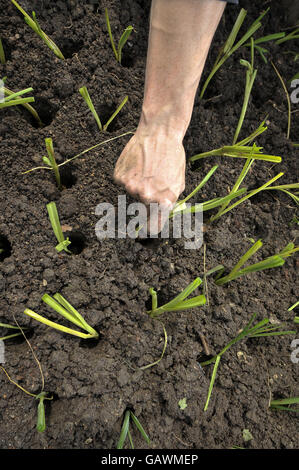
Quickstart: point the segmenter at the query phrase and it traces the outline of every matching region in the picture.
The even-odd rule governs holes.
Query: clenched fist
[[[176,134],[175,130],[166,129],[162,127],[145,126],[141,125],[138,128],[136,133],[127,144],[117,162],[114,173],[114,178],[117,183],[123,185],[127,192],[138,199],[149,207],[150,203],[159,203],[159,211],[157,215],[148,219],[148,223],[147,232],[155,235],[161,231],[170,211],[185,187],[185,163],[186,165],[185,152],[181,140]]]

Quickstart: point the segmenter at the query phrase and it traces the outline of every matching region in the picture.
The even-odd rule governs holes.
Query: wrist
[[[187,100],[180,102],[174,100],[164,104],[150,103],[145,100],[143,104],[142,111],[138,128],[141,131],[145,131],[154,132],[158,129],[168,136],[175,137],[182,142],[190,122],[193,108],[193,98],[188,106]]]

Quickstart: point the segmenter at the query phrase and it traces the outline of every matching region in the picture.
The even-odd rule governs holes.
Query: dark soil
[[[269,410],[269,399],[298,395],[298,364],[291,363],[291,336],[252,339],[232,347],[222,358],[208,411],[203,411],[213,366],[202,368],[198,365],[204,353],[199,334],[204,335],[212,353],[216,353],[244,327],[254,312],[259,320],[266,318],[281,322],[294,329],[293,313],[286,309],[296,301],[296,256],[290,257],[283,267],[250,275],[218,288],[209,277],[209,305],[189,311],[167,314],[163,317],[169,340],[164,358],[157,366],[144,370],[138,368],[160,358],[164,339],[161,324],[150,320],[146,313],[150,287],[157,289],[162,300],[171,299],[204,271],[204,252],[184,249],[184,239],[163,240],[149,245],[127,239],[98,241],[95,234],[95,207],[101,202],[117,203],[117,195],[124,193],[113,182],[112,176],[115,163],[129,136],[112,141],[84,155],[68,165],[68,186],[59,193],[49,171],[22,172],[40,164],[45,151],[44,139],[52,136],[57,160],[61,162],[102,141],[134,129],[137,125],[142,103],[150,2],[146,0],[68,1],[21,1],[27,12],[35,11],[42,27],[61,48],[67,59],[60,61],[25,23],[11,3],[1,0],[0,29],[8,59],[0,68],[0,76],[7,76],[7,86],[14,90],[34,87],[35,106],[46,126],[39,129],[25,110],[11,108],[1,111],[0,134],[1,149],[0,238],[7,248],[0,260],[0,321],[13,324],[15,316],[21,326],[34,328],[29,340],[44,370],[45,390],[55,394],[55,400],[47,403],[47,430],[42,435],[35,430],[37,402],[10,383],[2,372],[0,376],[0,448],[116,448],[125,409],[131,407],[149,434],[152,448],[174,449],[247,447],[252,448],[292,448],[297,447],[295,413]],[[249,238],[263,238],[264,244],[254,261],[278,252],[298,235],[298,226],[291,222],[295,215],[295,203],[283,193],[267,191],[241,205],[207,228],[204,235],[207,270],[221,263],[230,269],[250,246]],[[270,63],[266,64],[256,54],[257,76],[241,136],[245,137],[255,129],[267,115],[268,130],[257,140],[266,153],[283,156],[282,164],[256,163],[246,180],[247,187],[257,187],[284,170],[280,183],[295,182],[297,174],[296,151],[289,141],[298,141],[298,105],[293,105],[291,136],[287,141],[287,107],[285,93]],[[220,70],[211,83],[203,102],[196,101],[192,121],[184,142],[187,156],[229,144],[232,140],[242,105],[245,73],[239,58],[249,58],[249,50],[243,47]],[[56,331],[29,319],[22,311],[28,307],[57,321],[57,315],[41,303],[44,292],[63,294],[100,333],[100,340],[95,344]],[[240,172],[243,162],[227,159],[203,159],[200,164],[187,169],[186,196],[216,162],[221,166],[197,198],[205,200],[226,194]],[[5,342],[5,367],[10,376],[31,393],[40,393],[41,382],[38,367],[26,342],[19,339]],[[49,201],[56,201],[62,224],[85,236],[81,254],[58,254],[55,250],[56,241],[49,223],[46,206]],[[129,100],[108,132],[101,135],[78,90],[83,84],[87,87],[98,110],[105,113],[117,106],[128,93]],[[115,37],[130,23],[136,29],[125,48],[125,65],[119,65],[114,58],[105,25],[104,5],[108,6]],[[298,40],[280,46],[269,44],[269,54],[286,82],[299,70],[288,51],[298,49]],[[237,16],[238,6],[228,6],[215,37],[202,80],[202,84]],[[278,2],[268,1],[269,10],[256,37],[283,30],[287,26]],[[240,1],[248,11],[244,31],[260,14],[260,1]],[[137,449],[147,446],[134,430],[133,436]],[[248,428],[254,438],[244,444],[242,431]],[[186,397],[187,407],[182,411],[177,402]]]

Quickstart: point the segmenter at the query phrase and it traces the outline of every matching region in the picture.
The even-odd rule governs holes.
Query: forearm
[[[190,122],[195,95],[210,46],[213,37],[225,7],[225,3],[218,0],[152,0],[149,46],[148,50],[144,98],[141,121],[147,125],[154,120],[156,125],[167,122],[171,128],[176,129],[183,136]]]

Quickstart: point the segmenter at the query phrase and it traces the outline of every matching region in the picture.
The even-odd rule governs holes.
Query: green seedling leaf
[[[57,57],[63,60],[64,60],[64,57],[62,53],[58,47],[46,34],[41,28],[38,22],[36,17],[35,12],[32,12],[32,19],[26,12],[17,2],[16,0],[11,0],[18,10],[23,14],[24,18],[25,21],[30,28],[41,38],[54,53]]]
[[[42,160],[43,162],[52,168],[51,165],[51,163],[48,157],[44,156],[43,155]]]
[[[179,406],[181,410],[183,410],[188,406],[186,400],[186,398],[182,398],[184,399],[180,399],[178,403]]]
[[[299,37],[299,28],[297,28],[290,33],[281,38],[276,41],[276,44],[281,44],[290,40],[294,39],[298,39]]]
[[[241,65],[245,66],[247,70],[246,71],[246,77],[245,90],[244,95],[243,104],[239,120],[235,133],[233,141],[233,145],[237,144],[237,140],[242,127],[247,109],[250,96],[251,92],[257,73],[257,69],[254,69],[254,41],[251,37],[251,63],[245,60],[240,60]]]
[[[210,178],[218,168],[218,165],[215,165],[208,173],[194,190],[185,198],[177,203],[173,211],[174,212],[185,209],[185,207],[184,207],[187,201],[194,196],[195,196],[198,191],[207,183]]]
[[[244,429],[242,432],[243,439],[246,443],[247,442],[253,439],[253,437],[251,433],[248,429]]]
[[[299,407],[292,408],[289,406],[294,405],[299,405],[299,397],[292,397],[288,398],[275,400],[272,400],[270,404],[270,408],[272,409],[288,411],[299,412]]]
[[[27,308],[25,309],[24,313],[32,318],[53,328],[66,333],[86,339],[89,338],[98,338],[99,334],[91,327],[87,323],[79,313],[59,294],[55,294],[54,298],[52,298],[46,293],[42,298],[43,301],[59,314],[66,319],[80,328],[88,332],[88,334],[75,330],[71,329],[47,319]],[[69,307],[66,310],[65,306]]]
[[[4,87],[4,93],[6,97],[5,102],[5,103],[1,103],[2,105],[6,103],[7,106],[12,106],[17,104],[21,105],[26,109],[27,109],[37,122],[40,128],[44,125],[43,124],[38,114],[34,108],[30,105],[27,103],[31,102],[35,101],[33,97],[20,99],[7,102],[7,98],[8,100],[12,96],[16,96],[16,93],[9,89],[6,87]],[[17,92],[17,93],[22,94],[24,94],[25,90],[20,91],[22,92]],[[28,88],[27,91],[28,93]]]
[[[33,97],[21,98],[19,97],[29,92],[33,91],[33,89],[29,88],[22,90],[18,92],[14,92],[5,87],[1,86],[0,89],[1,92],[4,93],[4,101],[0,103],[0,109],[1,109],[13,106],[22,105],[35,117],[36,117],[40,124],[40,120],[37,114],[33,108],[27,103],[35,101]]]
[[[288,311],[291,311],[296,308],[299,304],[299,300],[295,303],[290,307],[289,307]],[[1,323],[0,325],[1,327]]]
[[[124,31],[123,34],[122,34],[118,44],[118,52],[117,50],[118,56],[118,62],[121,63],[122,54],[122,50],[124,46],[128,40],[133,30],[134,30],[132,26],[128,26]]]
[[[58,168],[63,166],[66,165],[74,160],[99,147],[103,145],[119,139],[125,136],[134,134],[134,132],[133,131],[129,131],[120,135],[107,139],[84,150],[78,154],[66,160],[58,165]],[[47,166],[38,166],[40,167],[35,167],[25,171],[21,173],[22,175],[30,173],[37,170],[53,170]]]
[[[239,261],[228,275],[217,279],[215,282],[218,285],[222,285],[227,283],[241,276],[252,272],[256,272],[267,269],[278,267],[283,265],[285,261],[285,258],[290,256],[299,250],[299,247],[294,247],[293,243],[288,244],[281,252],[275,255],[271,256],[260,262],[254,264],[243,269],[240,268],[261,248],[262,244],[261,240],[258,240],[241,258]]]
[[[112,47],[116,59],[118,62],[118,53],[116,49],[112,33],[111,28],[109,16],[107,7],[106,9],[105,7],[105,13],[106,23]]]
[[[269,8],[261,14],[258,19],[254,21],[247,31],[241,38],[237,43],[236,38],[247,14],[247,10],[241,9],[233,28],[226,42],[220,51],[212,69],[205,83],[204,84],[200,93],[200,99],[202,99],[207,88],[211,80],[219,69],[233,53],[246,43],[261,26],[261,21],[265,15],[269,10]]]
[[[105,131],[121,110],[128,100],[128,96],[126,96],[116,110],[108,120],[105,124],[104,127],[97,113],[93,104],[90,96],[86,87],[83,87],[78,90],[84,99],[95,119],[99,128],[100,132]]]
[[[150,442],[150,438],[149,437],[142,426],[140,422],[137,418],[131,410],[130,415],[134,423],[141,434],[143,438],[147,443],[149,446]]]
[[[60,242],[55,248],[57,252],[65,251],[69,253],[72,253],[67,248],[71,243],[71,242],[68,237],[64,240],[65,241]]]
[[[256,317],[254,313],[248,323],[240,333],[233,339],[216,355],[210,359],[206,361],[200,363],[201,366],[205,366],[214,363],[218,357],[220,358],[229,348],[238,342],[247,337],[273,336],[280,335],[290,334],[294,334],[294,331],[287,331],[279,330],[285,326],[283,325],[269,325],[269,319],[265,318],[253,326],[253,323]]]
[[[55,177],[57,185],[60,190],[62,189],[60,174],[58,166],[54,155],[54,151],[52,138],[45,138],[45,142],[48,155],[48,163],[49,161],[51,167],[54,172]],[[44,158],[43,161],[45,161]]]
[[[278,179],[283,176],[284,173],[281,172],[262,186],[256,189],[251,191],[243,197],[225,209],[221,211],[221,216],[233,209],[247,200],[253,196],[264,190]],[[213,219],[214,220],[219,217],[219,215],[212,218],[211,217],[211,221]]]
[[[210,156],[224,156],[234,158],[251,158],[255,160],[270,161],[268,162],[279,163],[281,162],[281,157],[277,156],[267,155],[261,153],[261,147],[254,146],[243,146],[236,144],[232,146],[225,146],[219,149],[214,150],[195,155],[189,158],[189,161],[193,162],[193,161]]]
[[[58,245],[54,248],[56,248],[57,252],[61,252],[63,250],[68,253],[72,252],[67,248],[71,243],[68,238],[66,240],[63,234],[59,218],[57,209],[56,204],[55,202],[51,202],[47,204],[47,209],[51,225],[56,238],[58,242]]]
[[[129,427],[130,425],[130,418],[132,419],[133,423],[134,423],[144,439],[147,443],[148,444],[150,444],[150,440],[144,429],[139,421],[132,411],[128,410],[125,413],[125,415],[123,423],[119,440],[117,445],[117,449],[123,449],[124,443],[126,439],[127,435],[132,449],[134,449],[133,441],[131,436]]]
[[[43,392],[36,396],[36,399],[40,400],[39,401],[38,407],[37,426],[37,431],[40,432],[44,432],[46,428],[45,414],[44,401],[46,394],[47,393]]]
[[[191,299],[185,300],[202,282],[201,278],[196,278],[193,282],[188,285],[182,292],[171,301],[162,306],[158,307],[157,305],[156,296],[153,301],[153,295],[157,295],[153,289],[150,289],[150,293],[152,296],[152,304],[156,305],[156,308],[151,310],[147,312],[153,319],[165,312],[176,311],[192,308],[199,306],[204,305],[206,301],[206,297],[203,295],[196,296]]]
[[[81,95],[85,101],[93,115],[96,121],[100,131],[103,131],[103,127],[100,119],[97,112],[96,111],[91,99],[91,98],[87,89],[85,85],[84,87],[80,88],[79,91]]]
[[[129,427],[130,415],[130,411],[126,411],[124,420],[120,436],[117,446],[117,449],[122,449],[126,438],[128,433]]]
[[[127,102],[128,100],[128,96],[125,96],[125,97],[121,103],[116,110],[108,120],[105,125],[104,124],[103,130],[106,131],[108,127],[115,118],[119,113],[123,107]]]
[[[0,340],[4,341],[5,340],[22,335],[22,332],[18,332],[13,334],[1,337],[0,336]],[[19,330],[21,329],[17,326],[12,325],[3,323],[0,322],[0,327],[6,328],[9,329],[14,329]],[[27,328],[22,328],[25,329]],[[0,251],[1,253],[1,249]]]
[[[106,9],[105,7],[105,16],[107,28],[110,40],[115,57],[118,62],[121,63],[122,54],[122,50],[133,30],[133,26],[128,26],[124,31],[121,36],[118,43],[118,48],[116,49],[115,43],[113,37],[110,22],[109,16],[107,7]]]
[[[85,339],[87,339],[91,337],[91,335],[82,333],[51,321],[42,316],[27,308],[24,311],[25,314],[38,321],[44,324],[60,331],[66,333]]]
[[[218,369],[221,356],[219,355],[217,356],[216,357],[215,364],[213,369],[212,376],[210,381],[207,399],[205,404],[204,411],[207,411],[213,388],[216,377],[217,371]]]
[[[6,61],[4,50],[1,38],[0,39],[0,63],[3,65],[5,65]]]
[[[61,294],[57,293],[52,297],[68,311],[70,315],[71,315],[75,318],[81,323],[81,327],[87,330],[90,329],[91,331],[89,332],[93,332],[94,330],[90,328],[90,327],[79,312],[78,312]]]

